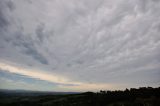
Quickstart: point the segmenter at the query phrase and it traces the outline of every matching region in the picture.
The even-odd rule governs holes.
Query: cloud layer
[[[0,63],[9,66],[12,64],[21,68],[22,70],[15,71],[15,73],[44,80],[49,77],[43,76],[45,79],[42,79],[42,75],[37,77],[38,73],[48,73],[52,76],[67,78],[71,81],[66,83],[68,84],[82,83],[85,85],[90,86],[89,84],[95,84],[88,89],[101,89],[96,86],[96,84],[100,84],[102,88],[106,87],[106,89],[119,89],[127,87],[148,86],[158,86],[160,83],[160,38],[160,4],[159,0],[121,0],[117,1],[107,0],[83,0],[79,1],[71,0],[44,0],[35,1],[33,0],[2,0],[0,3]],[[31,73],[26,75],[22,72],[29,69]],[[62,88],[74,89],[73,87],[65,86],[66,82],[65,83]],[[64,83],[63,81],[54,80],[53,83]],[[12,74],[12,69],[7,70]],[[36,77],[32,74],[36,73]],[[1,67],[4,71],[4,65],[3,68]]]

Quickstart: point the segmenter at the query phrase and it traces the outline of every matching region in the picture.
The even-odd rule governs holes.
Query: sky
[[[160,84],[160,11],[160,0],[0,0],[0,89],[20,89],[46,91],[89,91],[110,90],[116,90],[128,88],[145,86],[158,87]]]

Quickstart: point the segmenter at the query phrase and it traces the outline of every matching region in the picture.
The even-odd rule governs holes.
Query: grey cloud
[[[17,36],[14,42],[12,43],[16,46],[19,46],[21,51],[27,55],[32,57],[39,62],[43,64],[46,64],[47,66],[48,62],[47,59],[40,53],[38,52],[34,44],[36,42],[33,42],[33,40],[31,38],[24,35],[22,34],[24,33],[16,33]]]
[[[44,24],[40,24],[37,28],[36,31],[37,36],[41,43],[43,42],[44,38],[44,36],[47,36],[45,35],[44,34],[44,26],[45,28]]]
[[[14,48],[18,47],[19,51],[24,54],[31,57],[36,60],[42,64],[47,65],[49,64],[48,60],[39,52],[35,46],[35,42],[32,41],[34,40],[30,37],[25,35],[22,29],[21,28],[17,30],[19,31],[14,33],[13,32],[13,37],[9,37],[5,36],[4,38],[7,43],[11,43],[14,47]]]
[[[1,29],[7,26],[8,24],[8,22],[5,18],[1,10],[0,13],[0,29]]]
[[[2,1],[0,2],[0,31],[2,28],[6,27],[9,23],[6,16],[5,16],[5,13],[4,13],[5,12],[5,7]],[[1,2],[2,2],[2,3]]]
[[[11,12],[12,11],[15,9],[15,5],[14,5],[13,1],[10,0],[6,3],[7,5]]]
[[[22,45],[27,49],[23,51],[25,52],[24,53],[31,56],[38,61],[43,64],[46,64],[47,66],[48,62],[45,57],[38,52],[34,47],[34,45],[26,43],[22,43]]]
[[[13,45],[7,45],[16,49],[12,51],[16,53],[18,49],[18,53],[25,57],[29,56],[43,65],[39,68],[42,68],[44,64],[48,68],[44,71],[48,71],[69,77],[74,80],[89,82],[116,83],[128,83],[133,82],[133,86],[138,80],[143,80],[148,78],[147,83],[150,79],[154,82],[159,81],[156,74],[159,67],[160,62],[158,55],[160,52],[160,39],[159,35],[160,27],[160,11],[159,13],[160,5],[158,0],[143,0],[127,1],[129,0],[113,1],[109,0],[101,1],[84,0],[80,1],[70,0],[67,3],[65,0],[59,1],[38,1],[30,0],[33,4],[29,4],[23,1],[20,2],[14,1],[15,6],[17,6],[13,13],[9,15],[0,13],[1,14],[0,19],[1,26],[6,25],[4,16],[9,17],[17,22],[9,26],[9,31],[4,33],[10,40],[2,42],[12,42]],[[136,79],[132,79],[128,80],[133,73]],[[20,24],[23,28],[23,30],[19,28]],[[29,64],[34,63],[32,59]],[[6,54],[13,55],[13,54],[6,53]],[[153,67],[155,63],[157,65]],[[141,73],[137,77],[138,73]],[[148,71],[149,69],[153,72]],[[27,61],[27,59],[22,61]],[[155,78],[151,76],[157,77]]]
[[[12,1],[8,0],[4,0],[6,1],[0,1],[0,28],[4,28],[5,27],[9,24],[9,20],[7,16],[8,14],[8,10],[12,11],[13,9],[14,11],[15,7]]]

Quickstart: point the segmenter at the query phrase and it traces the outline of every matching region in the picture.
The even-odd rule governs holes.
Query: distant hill
[[[156,88],[148,87],[142,87],[138,89],[135,88],[127,89],[123,91],[118,90],[114,91],[101,91],[96,93],[90,92],[81,93],[67,92],[47,92],[27,91],[20,91],[14,90],[16,91],[4,90],[0,90],[0,106],[160,106],[160,87]]]
[[[24,90],[12,90],[4,89],[0,89],[0,97],[9,96],[34,96],[49,95],[60,95],[73,94],[77,94],[81,92],[58,92],[44,91],[38,91]]]

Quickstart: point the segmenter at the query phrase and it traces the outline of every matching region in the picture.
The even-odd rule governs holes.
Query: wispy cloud
[[[73,80],[63,77],[65,76],[61,76],[51,73],[53,74],[46,73],[36,70],[32,70],[26,69],[19,67],[13,66],[8,64],[2,63],[0,63],[0,71],[2,70],[10,73],[22,75],[26,76],[30,78],[33,78],[50,82],[55,83],[56,83],[59,88],[65,88],[71,91],[84,91],[89,90],[91,89],[95,91],[95,90],[107,88],[111,88],[112,87],[108,84],[99,84],[101,83],[94,84],[81,82],[75,81],[71,81]],[[97,86],[98,84],[98,88]]]
[[[22,69],[24,68],[8,65],[9,64],[0,63],[0,69],[3,70],[7,71],[11,73],[15,73],[17,74],[24,75],[35,78],[48,81],[56,83],[69,84],[74,84],[73,82],[69,82],[69,80],[67,78],[61,77],[57,75],[54,75],[52,72],[52,75],[42,72],[36,70],[32,70]],[[77,82],[76,84],[78,84]]]

